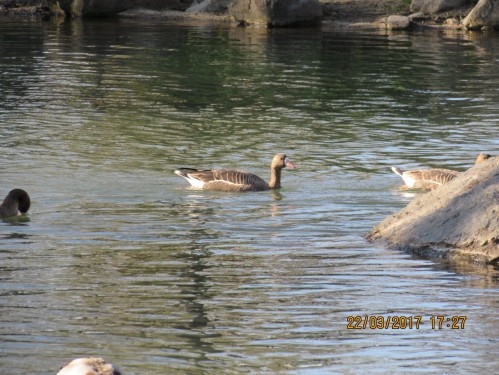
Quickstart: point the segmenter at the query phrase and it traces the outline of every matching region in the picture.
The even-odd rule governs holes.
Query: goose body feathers
[[[406,186],[410,188],[414,188],[430,190],[435,188],[443,184],[448,182],[456,177],[459,173],[459,172],[447,169],[439,169],[413,170],[403,171],[396,167],[392,167],[391,170],[402,178]]]
[[[78,358],[73,360],[59,371],[56,375],[121,375],[121,371],[116,367],[112,364],[107,362],[101,358],[97,358],[92,357],[88,358]]]
[[[176,174],[184,178],[194,187],[199,189],[232,192],[261,191],[281,188],[281,170],[286,167],[291,168],[295,168],[294,164],[283,154],[278,154],[273,157],[271,168],[271,177],[270,182],[267,182],[255,174],[234,170],[200,170],[192,168],[180,168],[174,171]]]
[[[198,170],[190,168],[180,168],[175,171],[176,174],[185,178],[194,187],[207,190],[230,191],[252,191],[269,190],[269,184],[257,175],[235,170]]]
[[[401,177],[405,183],[405,187],[419,189],[431,190],[450,181],[459,175],[461,173],[453,170],[436,168],[434,169],[408,170],[404,171],[396,167],[391,167],[392,171]],[[480,153],[475,160],[475,165],[479,164],[491,157],[491,155],[484,153]]]
[[[0,218],[6,218],[26,213],[29,210],[31,202],[30,203],[30,198],[27,192],[21,189],[12,189],[8,194],[0,206]]]

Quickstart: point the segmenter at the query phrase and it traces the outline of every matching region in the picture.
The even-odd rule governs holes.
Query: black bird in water
[[[0,218],[7,218],[12,216],[16,216],[21,214],[25,214],[29,209],[31,203],[30,198],[27,192],[21,189],[12,189],[8,194],[0,206]]]

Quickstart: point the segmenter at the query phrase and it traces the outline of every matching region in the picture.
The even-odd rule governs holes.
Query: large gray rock
[[[244,0],[240,1],[236,0],[233,4],[230,5],[228,9],[229,15],[233,17],[236,21],[242,24],[259,24],[268,25],[270,18],[270,11],[266,0]]]
[[[468,0],[412,0],[410,7],[411,12],[419,12],[427,14],[432,14],[445,11],[457,9],[465,5]]]
[[[487,262],[496,261],[499,256],[499,157],[495,157],[468,170],[449,182],[432,191],[416,197],[407,207],[385,219],[368,234],[367,238],[371,240],[378,240],[398,249],[413,252],[419,255],[431,258],[453,258]]]
[[[274,0],[270,2],[271,24],[281,26],[299,24],[310,24],[319,21],[323,16],[323,8],[319,0]]]
[[[387,19],[386,24],[388,29],[393,30],[406,30],[411,26],[411,22],[410,17],[398,15],[390,15]]]
[[[185,0],[59,0],[59,5],[66,13],[76,17],[85,16],[112,16],[128,9],[139,8],[143,8],[159,10],[166,9],[173,9],[177,10],[186,8]]]
[[[280,26],[310,24],[319,21],[323,16],[323,8],[319,0],[59,0],[61,9],[75,17],[86,16],[112,16],[131,9],[168,10],[180,10],[190,14],[229,14],[240,23],[247,24],[261,24],[271,26]]]
[[[185,12],[192,13],[206,13],[221,14],[227,12],[228,6],[234,0],[211,0],[197,1],[195,0],[192,4]]]
[[[462,22],[463,26],[469,29],[480,29],[486,27],[499,28],[499,0],[480,0],[477,4]]]
[[[319,0],[237,0],[229,6],[229,14],[238,22],[242,24],[252,24],[272,26],[303,25],[317,23],[323,16],[323,8]]]

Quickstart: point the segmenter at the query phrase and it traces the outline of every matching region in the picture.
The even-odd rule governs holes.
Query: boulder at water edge
[[[229,6],[229,13],[238,23],[271,26],[306,25],[316,23],[322,19],[323,15],[323,8],[319,0],[237,0]]]
[[[405,208],[385,219],[368,234],[367,238],[374,241],[381,241],[394,248],[415,253],[428,258],[439,258],[462,259],[483,262],[497,262],[499,255],[499,157],[495,157],[462,173],[453,180],[430,192],[419,195]]]
[[[419,12],[428,14],[432,14],[442,12],[459,8],[465,5],[469,0],[412,0],[410,7],[411,12]]]
[[[174,9],[185,8],[186,0],[59,0],[59,5],[66,13],[76,17],[85,16],[112,16],[128,9],[143,8],[159,10],[166,9]]]
[[[477,4],[462,22],[463,26],[469,29],[479,29],[487,27],[495,28],[499,28],[499,0],[480,0]]]
[[[188,13],[206,13],[221,14],[226,13],[229,5],[233,0],[206,0],[200,1],[194,0],[190,7],[185,11]]]

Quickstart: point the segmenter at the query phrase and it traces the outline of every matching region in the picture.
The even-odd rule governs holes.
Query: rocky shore
[[[438,12],[431,14],[411,11],[411,3],[406,0],[319,0],[323,10],[321,22],[343,28],[377,28],[406,29],[411,27],[444,28],[459,28],[461,22],[471,10],[472,6],[466,5],[451,11]],[[118,13],[121,17],[152,18],[174,23],[233,22],[220,4],[224,5],[231,2],[227,0],[218,0],[218,10],[214,5],[206,12],[206,7],[200,11],[185,11],[193,8],[199,1],[200,5],[202,0],[171,0],[163,1],[162,4],[170,4],[167,9],[160,9],[159,2],[147,1],[148,7],[144,7],[140,0],[127,0],[119,3],[123,10]],[[68,16],[69,1],[41,0],[0,0],[0,15],[7,16],[20,16],[61,17]]]

